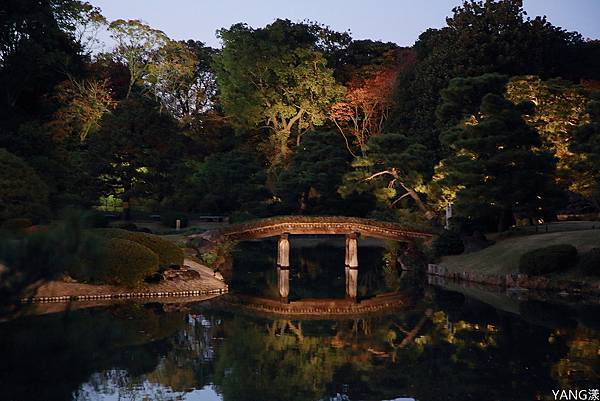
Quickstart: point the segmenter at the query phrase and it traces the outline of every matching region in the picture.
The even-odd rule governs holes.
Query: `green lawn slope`
[[[445,266],[450,272],[473,271],[481,274],[500,275],[518,272],[518,267],[520,256],[531,250],[557,244],[570,244],[576,247],[580,253],[585,252],[595,247],[600,247],[600,229],[590,230],[559,232],[523,236],[502,240],[487,248],[474,253],[444,257],[439,264]]]

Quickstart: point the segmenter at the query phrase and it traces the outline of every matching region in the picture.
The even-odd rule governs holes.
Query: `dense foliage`
[[[45,184],[36,173],[24,160],[0,148],[0,220],[3,220],[16,217],[35,218],[44,217],[47,213],[48,191]]]
[[[578,199],[598,211],[599,178],[596,143],[600,43],[553,25],[544,17],[526,17],[521,0],[467,1],[454,8],[444,27],[424,31],[414,45],[404,49],[393,43],[353,39],[351,35],[311,21],[296,22],[280,19],[260,28],[239,23],[217,31],[223,48],[214,50],[198,40],[176,41],[139,19],[107,21],[98,8],[78,0],[16,1],[2,2],[0,37],[0,139],[1,157],[15,172],[4,169],[1,219],[55,217],[62,208],[75,206],[88,209],[113,202],[128,220],[134,211],[149,214],[224,214],[246,218],[288,214],[338,214],[440,224],[444,208],[454,203],[457,216],[501,231],[518,221],[550,220],[568,199]],[[95,32],[107,28],[114,45],[101,51]]]
[[[14,230],[10,232],[0,232],[0,265],[4,266],[0,270],[0,316],[13,313],[20,298],[26,296],[31,296],[39,284],[46,280],[55,279],[61,276],[65,271],[87,271],[92,269],[102,254],[102,250],[96,240],[85,231],[85,220],[78,214],[72,213],[65,216],[59,224],[25,235],[19,230]]]
[[[479,77],[454,80],[441,94],[445,100],[439,108],[439,116],[446,116],[445,121],[459,121],[443,131],[440,137],[442,143],[448,150],[448,157],[442,160],[438,168],[439,182],[447,191],[455,194],[455,202],[459,215],[472,218],[481,217],[488,213],[496,217],[499,232],[508,228],[510,219],[519,214],[528,218],[544,217],[545,209],[552,206],[555,194],[554,181],[555,163],[551,155],[540,150],[542,143],[538,133],[526,124],[522,116],[522,105],[516,105],[486,87],[491,80],[497,86],[502,77],[494,74]]]

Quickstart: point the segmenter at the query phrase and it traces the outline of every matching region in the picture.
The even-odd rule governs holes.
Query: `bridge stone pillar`
[[[290,265],[289,260],[290,246],[287,232],[280,235],[278,242],[277,269],[278,277],[278,284],[279,294],[283,302],[287,302],[288,297],[289,293],[289,267]]]
[[[288,297],[289,293],[289,267],[277,266],[278,282],[279,295],[282,301],[287,302]]]
[[[345,269],[346,287],[346,297],[352,299],[356,300],[357,295],[358,273],[358,246],[356,233],[346,235]]]
[[[277,265],[280,266],[289,268],[290,265],[289,260],[290,246],[287,232],[280,236],[278,243],[278,248]]]
[[[358,273],[358,268],[354,268],[352,267],[346,266],[346,297],[351,299],[356,300],[357,295]]]
[[[357,234],[355,233],[350,234],[346,235],[346,251],[345,264],[349,266],[354,268],[358,268],[358,251]]]

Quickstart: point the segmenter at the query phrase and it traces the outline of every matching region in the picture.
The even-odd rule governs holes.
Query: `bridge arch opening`
[[[276,256],[277,288],[280,300],[287,303],[290,295],[290,256],[294,241],[289,239],[297,236],[316,235],[338,236],[344,239],[344,263],[340,263],[340,269],[343,265],[346,298],[356,302],[358,293],[358,285],[360,265],[359,242],[366,237],[403,242],[410,244],[417,240],[423,239],[427,241],[433,237],[430,233],[409,229],[398,224],[365,219],[342,217],[325,217],[287,216],[275,218],[265,219],[252,222],[233,225],[217,231],[203,234],[203,238],[215,241],[224,240],[252,240],[266,238],[276,238]]]

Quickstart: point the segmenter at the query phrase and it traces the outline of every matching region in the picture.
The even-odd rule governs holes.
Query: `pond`
[[[325,400],[459,400],[464,401],[553,399],[552,389],[598,389],[600,370],[600,310],[597,303],[514,299],[486,291],[427,285],[426,278],[391,271],[387,249],[378,246],[366,251],[362,247],[358,294],[364,298],[389,290],[406,292],[411,303],[398,312],[342,319],[283,319],[277,316],[261,317],[225,310],[208,301],[194,304],[129,303],[20,318],[0,324],[0,400],[196,400],[200,401]],[[291,298],[343,297],[343,249],[340,257],[338,244],[311,244],[292,251]],[[273,267],[257,254],[270,243],[242,244],[237,253],[233,269],[232,289],[241,293],[254,289],[257,295],[269,296]]]

